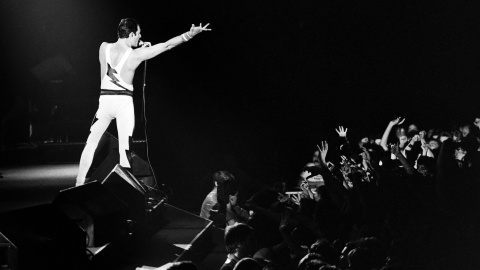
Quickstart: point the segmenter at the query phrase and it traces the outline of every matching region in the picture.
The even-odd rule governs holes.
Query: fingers
[[[337,130],[336,128],[335,131],[339,134],[343,133],[347,133],[348,129],[349,128],[344,128],[343,126],[339,126]]]
[[[326,141],[323,141],[322,140],[321,145],[320,147],[317,143],[317,147],[320,152],[324,152],[328,151],[328,143]]]
[[[203,28],[203,30],[210,31],[211,29],[206,28],[210,25],[209,24],[208,22]]]
[[[190,30],[194,30],[196,28],[200,29],[198,30],[205,31],[210,31],[212,30],[206,27],[208,27],[210,23],[208,23],[204,26],[203,27],[201,22],[197,28],[194,24],[193,23]]]

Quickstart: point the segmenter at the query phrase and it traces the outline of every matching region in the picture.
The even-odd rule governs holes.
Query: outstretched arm
[[[211,29],[207,28],[209,24],[196,26],[192,24],[192,25],[189,31],[178,36],[174,37],[167,41],[163,43],[159,43],[152,46],[145,46],[141,48],[134,50],[136,58],[139,62],[150,59],[183,43],[188,41],[198,34],[204,31],[211,31]],[[143,43],[147,45],[150,43]]]

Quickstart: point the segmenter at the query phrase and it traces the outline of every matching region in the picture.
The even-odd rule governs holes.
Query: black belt
[[[133,91],[125,90],[106,90],[102,89],[100,93],[100,95],[122,95],[133,96]]]

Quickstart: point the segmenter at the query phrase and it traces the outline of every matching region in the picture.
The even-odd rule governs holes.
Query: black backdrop
[[[476,1],[337,1],[142,1],[6,0],[0,2],[1,12],[4,95],[2,113],[6,112],[11,94],[21,83],[27,70],[42,60],[60,53],[68,56],[77,75],[60,94],[66,102],[72,120],[67,128],[76,130],[76,140],[85,142],[91,118],[97,106],[99,82],[98,48],[102,41],[115,42],[116,27],[121,18],[132,17],[140,20],[143,40],[158,43],[187,31],[192,23],[210,23],[213,31],[201,34],[193,40],[148,62],[146,95],[147,129],[152,164],[157,171],[159,181],[173,187],[174,193],[189,193],[200,183],[202,193],[210,188],[209,175],[219,169],[232,167],[232,160],[249,178],[267,181],[292,178],[321,140],[334,138],[336,125],[348,126],[350,133],[363,132],[380,133],[390,119],[401,116],[424,127],[431,125],[447,127],[459,122],[472,121],[477,111],[479,79],[480,3]],[[137,122],[135,138],[144,139],[144,123],[140,121],[143,69],[139,69],[134,84]],[[186,188],[189,192],[177,192]]]

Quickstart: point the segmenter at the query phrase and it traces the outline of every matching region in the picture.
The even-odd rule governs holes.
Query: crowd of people
[[[382,136],[374,137],[367,136],[352,141],[349,136],[356,131],[341,126],[336,129],[339,139],[334,142],[321,141],[313,150],[312,160],[305,160],[305,166],[299,169],[298,178],[289,183],[277,183],[269,185],[244,201],[239,201],[239,181],[228,171],[219,171],[213,175],[214,187],[202,205],[201,216],[214,221],[214,225],[225,229],[225,243],[228,255],[221,270],[236,269],[297,269],[301,270],[326,269],[368,270],[377,269],[480,269],[480,235],[477,231],[480,224],[480,201],[478,180],[480,171],[480,118],[448,130],[421,129],[415,124],[406,125],[405,119],[397,118],[389,122]]]

